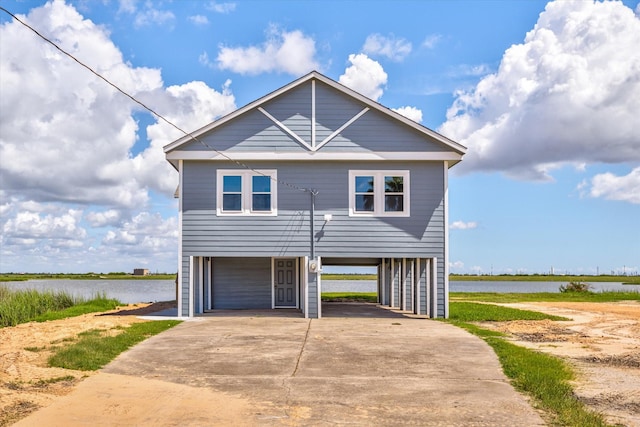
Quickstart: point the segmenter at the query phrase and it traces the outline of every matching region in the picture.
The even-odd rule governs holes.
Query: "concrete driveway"
[[[287,425],[357,425],[486,426],[545,425],[523,396],[515,392],[502,372],[497,358],[486,343],[462,330],[445,323],[407,316],[370,305],[328,305],[323,306],[324,319],[302,319],[296,312],[278,311],[278,316],[256,312],[223,312],[189,321],[139,344],[119,357],[100,373],[85,380],[71,393],[22,421],[17,425],[90,425],[94,426],[139,425],[169,426],[232,425],[276,426]]]

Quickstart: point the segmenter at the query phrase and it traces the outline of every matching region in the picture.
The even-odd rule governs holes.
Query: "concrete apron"
[[[331,317],[331,307],[326,308],[328,317],[317,320],[290,317],[244,316],[216,314],[181,324],[136,346],[116,359],[99,374],[84,381],[69,395],[27,418],[16,425],[275,425],[363,425],[482,426],[545,425],[538,413],[509,384],[494,353],[484,341],[446,323],[409,317],[368,305],[353,307],[356,317]],[[333,314],[344,312],[344,305]]]

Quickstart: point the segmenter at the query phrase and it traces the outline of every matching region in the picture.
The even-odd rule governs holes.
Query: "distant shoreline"
[[[70,273],[0,273],[0,282],[26,281],[29,280],[54,280],[58,279],[73,280],[175,280],[177,274],[173,273],[151,274],[143,276],[124,273],[82,273],[78,274]]]

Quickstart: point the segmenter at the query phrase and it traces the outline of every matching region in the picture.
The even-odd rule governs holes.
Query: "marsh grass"
[[[116,328],[123,331],[114,336],[107,335],[108,331],[96,329],[80,333],[76,342],[57,349],[48,360],[49,366],[77,370],[88,371],[100,369],[121,353],[136,344],[148,338],[172,327],[180,323],[180,321],[168,320],[136,323],[127,328]]]
[[[98,294],[91,300],[75,297],[66,292],[60,291],[56,292],[50,291],[37,291],[29,289],[21,290],[11,290],[4,286],[0,285],[0,327],[12,326],[34,320],[39,321],[51,320],[75,316],[86,313],[109,310],[121,305],[119,301],[107,298],[105,294]]]
[[[576,398],[569,382],[575,377],[570,366],[559,358],[509,343],[502,333],[482,328],[468,322],[552,319],[557,316],[551,316],[526,310],[521,310],[487,304],[477,304],[465,302],[451,302],[449,322],[468,331],[486,341],[493,349],[499,359],[505,374],[510,379],[515,388],[533,398],[535,405],[545,412],[553,425],[589,427],[607,426],[602,415],[592,412]]]

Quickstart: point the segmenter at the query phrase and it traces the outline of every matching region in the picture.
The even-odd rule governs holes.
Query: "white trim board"
[[[388,160],[403,161],[447,161],[456,163],[462,159],[462,155],[451,152],[403,152],[379,151],[375,152],[367,151],[334,152],[294,151],[289,152],[261,151],[252,152],[246,151],[227,151],[224,156],[209,150],[189,151],[181,151],[176,150],[166,155],[168,161],[186,160],[205,160],[230,162],[231,161],[257,161],[262,160],[269,161],[273,160],[284,161],[292,160],[297,161],[384,161]]]

